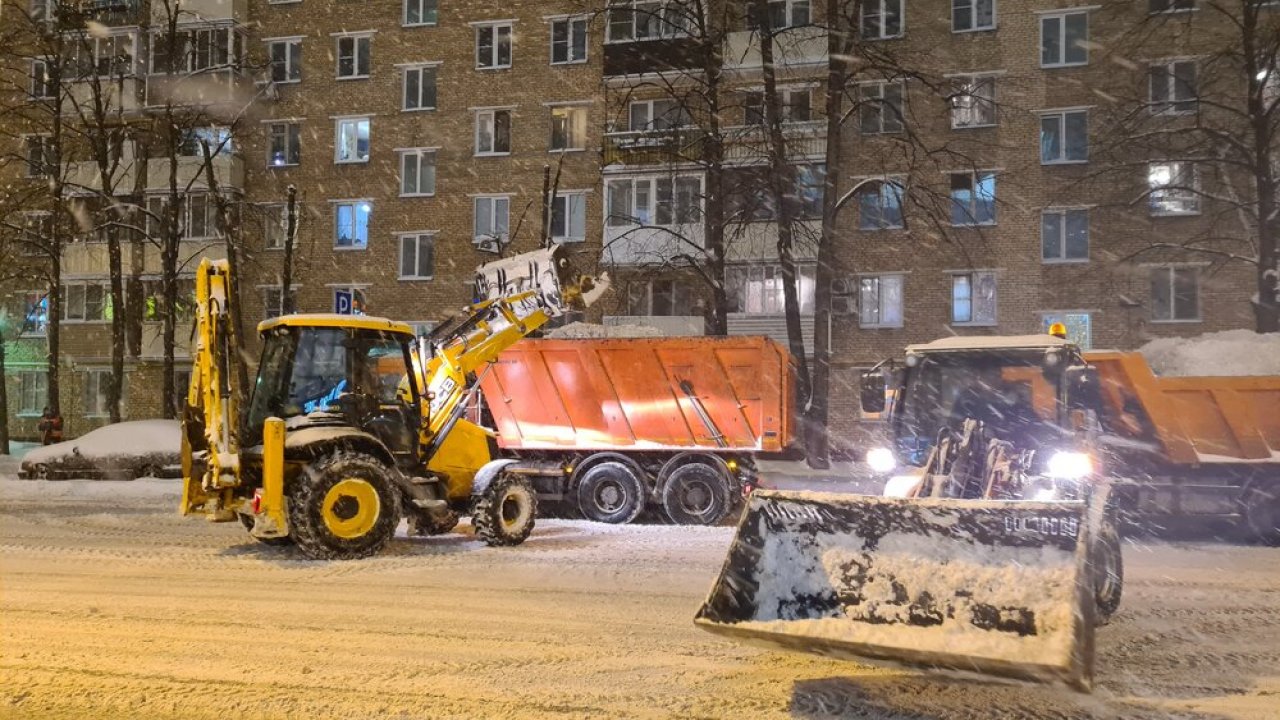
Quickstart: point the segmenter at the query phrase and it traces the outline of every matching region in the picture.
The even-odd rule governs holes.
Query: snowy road
[[[360,562],[316,563],[254,543],[239,526],[178,518],[174,481],[37,483],[0,479],[0,718],[499,718],[503,717],[858,718],[1274,718],[1280,716],[1280,550],[1212,544],[1128,545],[1130,576],[1126,603],[1115,623],[1099,632],[1098,689],[1091,697],[1053,689],[961,682],[733,645],[693,628],[691,618],[721,561],[732,531],[724,528],[616,527],[546,520],[523,548],[490,550],[463,533],[438,538],[397,540],[386,555]]]

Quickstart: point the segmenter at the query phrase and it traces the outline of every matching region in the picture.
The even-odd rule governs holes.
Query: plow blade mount
[[[752,494],[722,572],[694,621],[700,628],[746,642],[843,658],[1063,684],[1085,691],[1092,685],[1094,602],[1088,575],[1088,507],[1083,503],[1058,503],[888,498],[805,492],[758,491]]]

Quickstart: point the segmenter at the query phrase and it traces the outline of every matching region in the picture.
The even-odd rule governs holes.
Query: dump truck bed
[[[1135,440],[1159,442],[1169,462],[1180,465],[1209,465],[1225,463],[1273,463],[1280,467],[1280,376],[1221,377],[1159,377],[1154,375],[1143,357],[1137,353],[1103,351],[1085,353],[1086,360],[1098,367],[1101,378],[1104,422],[1110,431]]]
[[[480,383],[499,434],[499,445],[505,449],[658,450],[702,449],[771,452],[782,451],[790,442],[793,429],[794,371],[787,349],[770,339],[757,337],[684,337],[652,339],[557,339],[527,340],[504,352]]]

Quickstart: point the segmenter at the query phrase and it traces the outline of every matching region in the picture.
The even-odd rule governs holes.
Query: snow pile
[[[573,322],[549,331],[546,337],[558,339],[593,339],[616,338],[645,338],[666,337],[660,329],[644,325],[627,324],[613,325],[604,325],[580,322]]]
[[[1193,338],[1164,338],[1151,341],[1139,349],[1156,375],[1166,376],[1227,376],[1280,375],[1280,334],[1261,334],[1242,329],[1210,333]]]
[[[181,423],[176,420],[161,420],[157,419],[117,423],[97,429],[79,438],[31,450],[23,459],[25,463],[54,463],[77,455],[87,460],[103,460],[115,458],[150,455],[179,455],[181,443]]]

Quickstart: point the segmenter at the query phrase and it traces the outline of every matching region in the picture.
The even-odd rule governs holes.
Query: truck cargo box
[[[1158,442],[1167,461],[1180,465],[1209,465],[1231,463],[1280,463],[1280,376],[1199,377],[1155,377],[1141,354],[1110,351],[1085,352],[1085,360],[1098,367],[1101,382],[1103,421],[1109,431],[1135,440]]]
[[[787,448],[793,434],[794,370],[787,349],[770,339],[757,337],[683,337],[652,339],[557,339],[527,340],[504,352],[480,383],[504,449],[603,450],[672,450],[699,449],[775,452]]]

